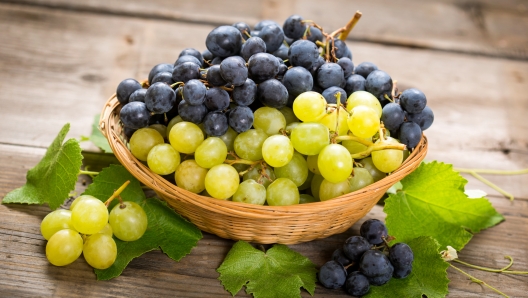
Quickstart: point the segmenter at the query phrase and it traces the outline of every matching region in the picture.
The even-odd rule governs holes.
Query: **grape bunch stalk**
[[[119,114],[132,155],[149,166],[151,171],[191,192],[223,200],[273,206],[325,201],[358,190],[379,180],[398,169],[432,122],[432,114],[425,104],[425,95],[415,88],[398,93],[391,77],[371,62],[363,62],[355,67],[351,50],[344,41],[361,16],[358,11],[345,26],[329,33],[313,21],[292,14],[282,25],[270,20],[261,21],[252,28],[243,22],[216,27],[205,38],[206,50],[184,49],[173,64],[161,63],[154,66],[148,75],[148,80],[141,83],[133,79],[125,79],[117,86],[116,97],[120,104]]]
[[[410,275],[412,271],[414,256],[412,250],[407,244],[400,242],[390,246],[389,242],[395,239],[389,236],[387,229],[384,223],[376,219],[369,219],[362,224],[360,228],[360,236],[353,236],[347,239],[342,247],[335,250],[332,256],[332,260],[325,263],[320,269],[318,276],[319,282],[325,287],[331,289],[345,288],[348,294],[355,296],[361,296],[366,295],[369,291],[371,286],[379,286],[385,284],[392,278],[402,279]]]
[[[58,209],[46,215],[41,224],[41,232],[44,238],[48,241],[46,245],[46,256],[49,262],[56,266],[64,266],[73,263],[82,253],[87,263],[95,269],[107,269],[113,264],[117,256],[117,246],[113,236],[123,241],[134,241],[140,239],[146,231],[148,223],[146,214],[141,206],[136,203],[128,201],[122,201],[120,194],[130,182],[126,181],[105,203],[90,195],[82,195],[76,198],[71,204],[69,210],[63,209]],[[121,202],[114,206],[109,213],[108,206],[118,196]]]

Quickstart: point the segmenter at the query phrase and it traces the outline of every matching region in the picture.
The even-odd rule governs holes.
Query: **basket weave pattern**
[[[180,188],[149,170],[149,168],[135,158],[128,149],[124,136],[122,124],[119,119],[120,105],[114,94],[106,103],[102,111],[99,126],[102,132],[108,140],[115,155],[124,167],[141,182],[156,191],[156,193],[181,215],[196,225],[203,231],[215,234],[223,238],[266,244],[272,243],[293,244],[326,237],[346,231],[357,221],[368,213],[390,187],[417,168],[426,155],[427,149],[427,140],[424,135],[420,142],[399,169],[379,181],[359,190],[328,201],[290,206],[263,206],[220,200],[195,194]]]

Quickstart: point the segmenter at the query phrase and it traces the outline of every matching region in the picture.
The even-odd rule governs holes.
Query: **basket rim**
[[[385,192],[388,188],[414,170],[425,157],[427,152],[428,142],[424,133],[419,143],[398,169],[378,181],[363,188],[329,200],[304,204],[300,204],[289,206],[269,206],[249,204],[217,199],[193,193],[181,188],[153,172],[144,164],[132,155],[125,143],[113,128],[114,123],[121,125],[116,109],[120,106],[115,93],[106,102],[101,113],[99,124],[99,128],[108,141],[117,159],[137,179],[155,191],[160,196],[159,192],[172,196],[177,195],[179,199],[190,201],[194,204],[211,211],[217,212],[221,210],[235,217],[247,217],[250,213],[252,218],[263,218],[294,217],[316,209],[323,210],[336,208],[354,199],[354,196],[367,192]]]

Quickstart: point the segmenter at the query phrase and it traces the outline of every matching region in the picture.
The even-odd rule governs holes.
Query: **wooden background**
[[[455,167],[515,170],[528,167],[528,1],[518,0],[451,0],[421,1],[415,0],[369,1],[331,0],[284,1],[274,0],[232,1],[176,1],[164,0],[136,1],[0,0],[0,198],[25,183],[25,173],[38,162],[62,126],[68,122],[72,125],[68,138],[90,134],[93,119],[121,80],[128,77],[143,79],[154,64],[175,61],[182,48],[193,47],[203,51],[206,34],[216,26],[242,20],[252,25],[265,18],[281,22],[294,12],[316,22],[331,31],[345,24],[357,9],[365,14],[347,40],[354,62],[372,61],[398,81],[402,88],[415,87],[424,91],[435,114],[435,123],[426,133],[430,142],[427,159],[452,163]],[[47,262],[44,252],[45,244],[39,229],[40,221],[49,211],[48,206],[0,205],[0,297],[230,297],[219,282],[216,270],[234,242],[206,234],[189,256],[178,262],[170,261],[161,251],[154,251],[132,261],[120,277],[107,281],[96,281],[92,271],[82,258],[65,268],[54,267]],[[514,256],[516,270],[528,270],[528,175],[510,176],[486,175],[494,182],[512,193],[516,199],[512,202],[469,176],[467,189],[483,189],[495,208],[506,217],[506,221],[475,236],[460,254],[461,259],[475,264],[499,268],[507,264],[504,255]],[[345,233],[322,240],[289,246],[320,266],[329,259],[332,251],[348,237],[357,234],[362,220]],[[471,274],[497,287],[512,297],[528,297],[528,277],[488,273],[467,269]],[[450,269],[450,297],[498,297],[495,293]],[[111,158],[99,153],[94,145],[86,142],[81,144],[86,153],[85,163],[94,163]],[[327,290],[318,285],[315,297],[333,297],[346,296],[343,292]],[[384,218],[382,207],[376,206],[365,218]],[[84,188],[81,176],[76,190],[80,193]],[[302,291],[302,297],[309,297],[308,292]],[[244,297],[246,292],[242,291],[237,296]]]

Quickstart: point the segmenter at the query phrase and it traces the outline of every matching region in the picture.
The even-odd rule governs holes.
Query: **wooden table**
[[[430,142],[427,159],[452,163],[457,167],[514,170],[528,167],[528,2],[519,0],[497,1],[482,0],[468,1],[450,0],[422,1],[414,0],[354,2],[346,0],[315,1],[256,0],[252,1],[189,1],[178,3],[167,0],[135,1],[0,0],[0,198],[25,183],[25,173],[38,162],[62,126],[68,121],[72,126],[68,137],[89,136],[93,119],[121,80],[128,77],[143,79],[154,64],[174,61],[183,48],[194,47],[203,51],[206,34],[217,25],[245,21],[252,25],[262,19],[273,19],[281,22],[293,12],[314,20],[330,31],[343,25],[357,9],[365,14],[347,42],[353,53],[355,62],[372,61],[398,81],[401,88],[416,87],[424,91],[435,114],[435,123],[426,133]],[[107,281],[96,281],[92,271],[82,258],[65,268],[53,267],[44,256],[45,242],[39,231],[40,220],[49,212],[48,206],[0,205],[0,296],[5,297],[231,297],[219,282],[216,270],[234,242],[207,233],[190,255],[177,262],[170,261],[161,251],[150,252],[132,261],[120,277]],[[514,269],[528,271],[528,176],[507,176],[489,175],[491,180],[513,194],[516,200],[511,201],[469,176],[467,189],[484,189],[494,207],[505,216],[506,221],[475,236],[460,254],[461,259],[480,265],[499,268],[507,264],[504,254],[515,258]],[[345,233],[322,240],[289,246],[320,266],[329,259],[333,250],[349,236],[357,234],[360,222]],[[514,297],[528,297],[528,277],[497,274],[468,269],[470,273]],[[495,293],[450,269],[450,297],[497,297]],[[91,143],[82,143],[87,162],[107,158]],[[315,297],[338,297],[346,294],[317,286]],[[377,206],[364,218],[383,218],[382,206]],[[80,193],[85,187],[80,176],[76,191]],[[247,296],[242,290],[237,296]]]

